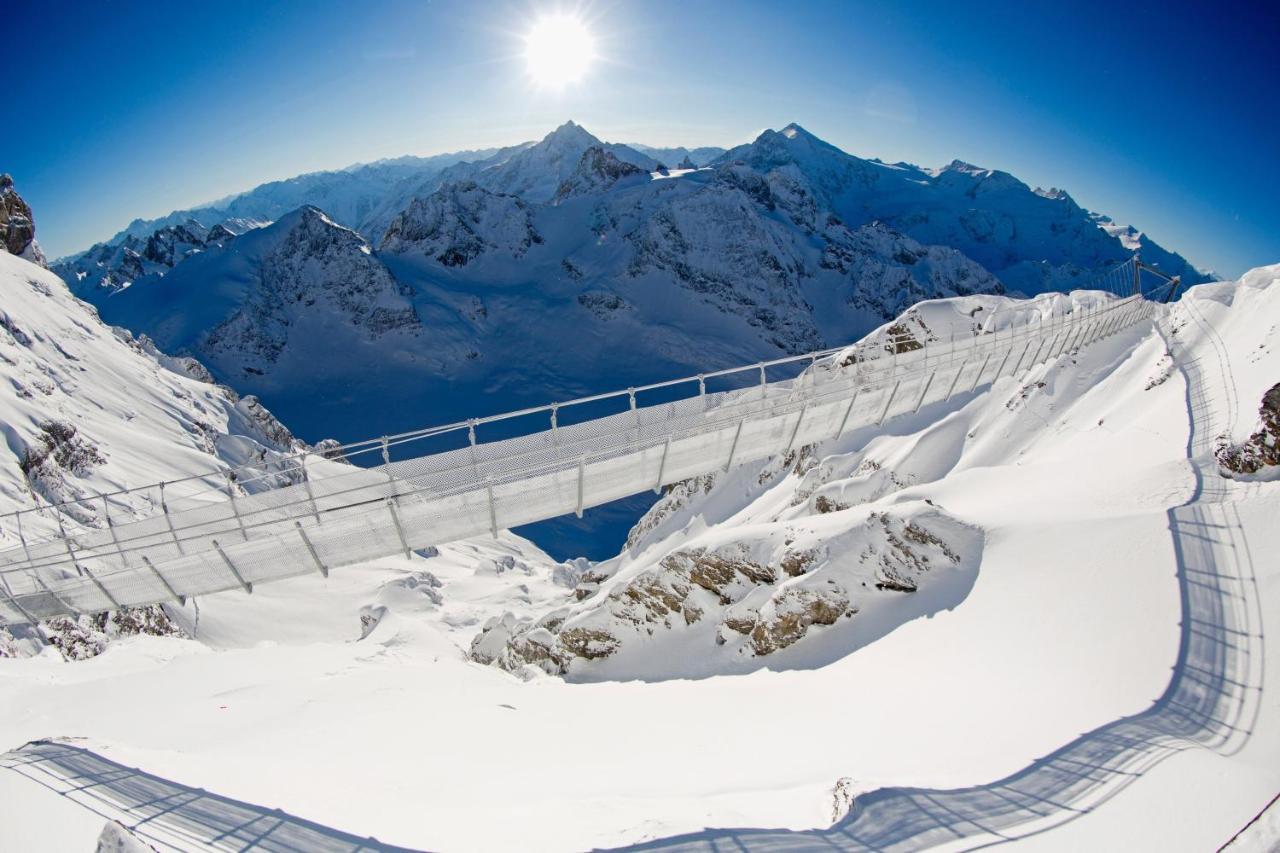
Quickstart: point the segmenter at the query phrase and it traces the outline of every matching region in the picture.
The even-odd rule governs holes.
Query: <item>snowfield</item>
[[[1280,664],[1263,646],[1280,619],[1280,485],[1260,474],[1223,477],[1213,454],[1259,430],[1259,402],[1280,377],[1280,265],[1191,291],[1156,324],[1141,325],[979,393],[799,453],[670,492],[638,526],[628,550],[608,563],[557,563],[520,537],[483,538],[241,593],[221,593],[167,612],[187,636],[112,638],[101,655],[69,664],[53,648],[0,663],[0,785],[3,847],[90,850],[110,818],[159,849],[354,849],[357,843],[448,850],[577,850],[648,843],[655,848],[971,847],[1009,837],[1042,849],[1215,849],[1247,824],[1280,789]],[[44,375],[61,407],[109,461],[82,476],[62,472],[65,488],[103,488],[205,470],[221,457],[218,437],[241,429],[225,391],[172,370],[172,361],[109,331],[48,272],[0,254],[4,314],[0,396],[8,450],[0,512],[34,503],[15,460],[38,436],[38,409],[18,391]],[[840,585],[858,615],[809,624],[799,640],[766,652],[740,631],[718,644],[712,621],[638,633],[613,654],[550,676],[539,667],[480,664],[472,642],[567,609],[585,625],[615,624],[604,594],[679,553],[740,553],[760,565],[781,565],[781,549],[822,551],[813,573],[777,583]],[[902,577],[918,590],[860,588],[885,578],[853,559],[865,549],[887,554],[888,531],[905,541],[908,521],[931,533],[928,567]],[[782,604],[770,590],[728,594],[724,617],[769,620]],[[936,334],[966,314],[944,299],[921,308]],[[209,414],[212,451],[181,426],[197,402]],[[1267,844],[1266,825],[1237,844]],[[576,600],[584,582],[601,590]]]

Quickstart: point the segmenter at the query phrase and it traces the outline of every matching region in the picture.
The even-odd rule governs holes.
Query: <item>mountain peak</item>
[[[779,131],[782,135],[789,139],[805,138],[806,139],[816,139],[815,136],[797,123],[793,122],[788,124]]]
[[[543,144],[553,143],[557,142],[575,144],[599,144],[600,140],[580,125],[570,119],[550,133],[542,140]]]

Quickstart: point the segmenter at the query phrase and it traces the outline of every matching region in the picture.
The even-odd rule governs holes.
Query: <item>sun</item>
[[[525,56],[528,72],[535,85],[548,88],[560,88],[580,80],[585,74],[595,58],[594,38],[584,23],[573,15],[558,13],[539,18],[525,38]]]

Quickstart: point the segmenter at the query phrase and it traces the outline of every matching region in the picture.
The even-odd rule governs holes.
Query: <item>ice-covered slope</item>
[[[459,629],[445,646],[422,609],[390,607],[371,633],[356,642],[273,635],[275,642],[210,652],[183,641],[139,637],[74,667],[48,659],[0,662],[0,741],[14,747],[35,737],[76,735],[75,747],[272,813],[252,826],[259,843],[285,843],[304,818],[359,837],[420,848],[574,850],[693,834],[671,843],[788,849],[943,838],[964,845],[988,829],[1008,838],[1066,822],[1028,839],[1036,848],[1085,849],[1115,845],[1205,849],[1221,844],[1263,807],[1279,785],[1276,655],[1259,645],[1278,633],[1277,567],[1263,557],[1280,547],[1273,519],[1280,506],[1276,483],[1199,478],[1187,462],[1189,433],[1199,462],[1213,463],[1213,435],[1244,442],[1258,429],[1258,405],[1280,369],[1276,324],[1279,268],[1237,284],[1195,289],[1166,322],[1175,360],[1156,330],[1138,328],[984,393],[812,450],[806,462],[739,468],[699,495],[636,533],[636,560],[671,549],[735,542],[853,544],[848,560],[885,543],[856,533],[874,512],[943,534],[980,529],[981,553],[957,539],[958,565],[937,554],[947,595],[879,589],[878,631],[853,617],[743,665],[744,674],[671,679],[736,652],[707,636],[678,655],[653,643],[629,671],[658,681],[575,683],[538,675],[531,683],[465,660],[458,646],[479,624]],[[155,810],[129,799],[135,777],[107,773],[94,788],[62,797],[14,774],[3,777],[25,806],[0,831],[16,834],[76,802],[129,801],[132,825]],[[207,800],[182,798],[138,828],[154,840],[181,826],[188,848],[230,837]],[[1223,697],[1221,722],[1241,721],[1224,750],[1195,748],[1201,705],[1162,704],[1172,671],[1194,696]],[[1186,540],[1171,538],[1170,507],[1193,502],[1211,485],[1228,491],[1221,518],[1180,521]],[[304,632],[317,599],[299,591],[270,605],[275,613],[298,612]],[[927,305],[920,319],[934,329],[963,314],[964,302]],[[1198,542],[1222,545],[1222,567],[1185,550]],[[223,615],[239,602],[267,607],[265,597],[219,596]],[[531,611],[557,611],[531,583]],[[1256,697],[1239,718],[1228,698]],[[1167,707],[1149,731],[1135,721]]]

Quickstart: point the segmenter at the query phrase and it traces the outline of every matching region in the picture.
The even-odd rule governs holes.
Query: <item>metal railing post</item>
[[[663,452],[661,458],[656,481],[653,490],[655,494],[660,494],[664,476],[666,463],[672,440],[671,435],[668,435],[664,444]]]
[[[575,513],[577,518],[582,518],[584,506],[584,488],[585,466],[585,456],[579,458],[577,469],[577,501]]]
[[[152,562],[149,558],[144,555],[141,558],[146,567],[152,572],[172,597],[181,606],[185,606],[185,596],[178,594],[169,582]]]
[[[85,566],[83,569],[85,573],[109,603],[108,610],[117,610],[121,609],[121,605],[112,595],[98,578]]]
[[[300,462],[304,487],[317,525],[322,524],[309,473],[306,463],[307,452],[300,455]]]
[[[159,485],[160,501],[163,514],[164,514],[169,532],[175,546],[180,554],[185,555],[185,551],[176,533],[176,530],[167,505],[165,494],[166,483],[163,480]]]
[[[492,475],[486,479],[486,487],[490,520],[490,529],[492,536],[496,539],[498,535],[498,531],[496,517],[496,511]]]
[[[228,556],[216,540],[212,540],[212,545],[215,550],[240,586],[244,589],[247,594],[252,594],[253,590],[252,584],[246,581],[242,576]]]
[[[895,382],[895,383],[887,399],[877,422],[877,426],[881,426],[895,397],[901,383],[901,379]]]
[[[746,419],[744,416],[738,423],[731,446],[727,460],[724,466],[724,472],[727,473],[732,466],[737,444]]]
[[[857,399],[863,387],[859,386],[854,392],[843,416],[839,426],[832,437],[833,439],[837,439],[842,436]]]
[[[111,535],[117,554],[123,565],[128,566],[129,562],[124,551],[110,513],[109,504],[105,495],[99,495],[103,505],[104,518]]]
[[[994,353],[988,351],[980,367],[973,380],[969,393],[975,391],[984,372],[986,367]]]
[[[307,551],[311,557],[320,573],[324,578],[328,578],[329,574],[329,570],[320,559],[317,552],[299,521],[294,520],[295,527]]]
[[[411,550],[408,545],[397,509],[395,501],[391,496],[386,499],[386,505],[391,515],[396,533],[405,555],[406,559],[411,559]]]
[[[929,376],[924,385],[913,410],[913,413],[918,412],[932,383],[937,372],[935,367],[935,369]]]
[[[968,358],[965,358],[961,363],[949,387],[946,395],[944,398],[944,403],[950,400],[959,381],[960,377],[968,363]]]
[[[26,561],[30,566],[33,562],[28,543],[24,534],[22,522],[23,511],[19,510],[15,514],[20,542],[23,549]]]

